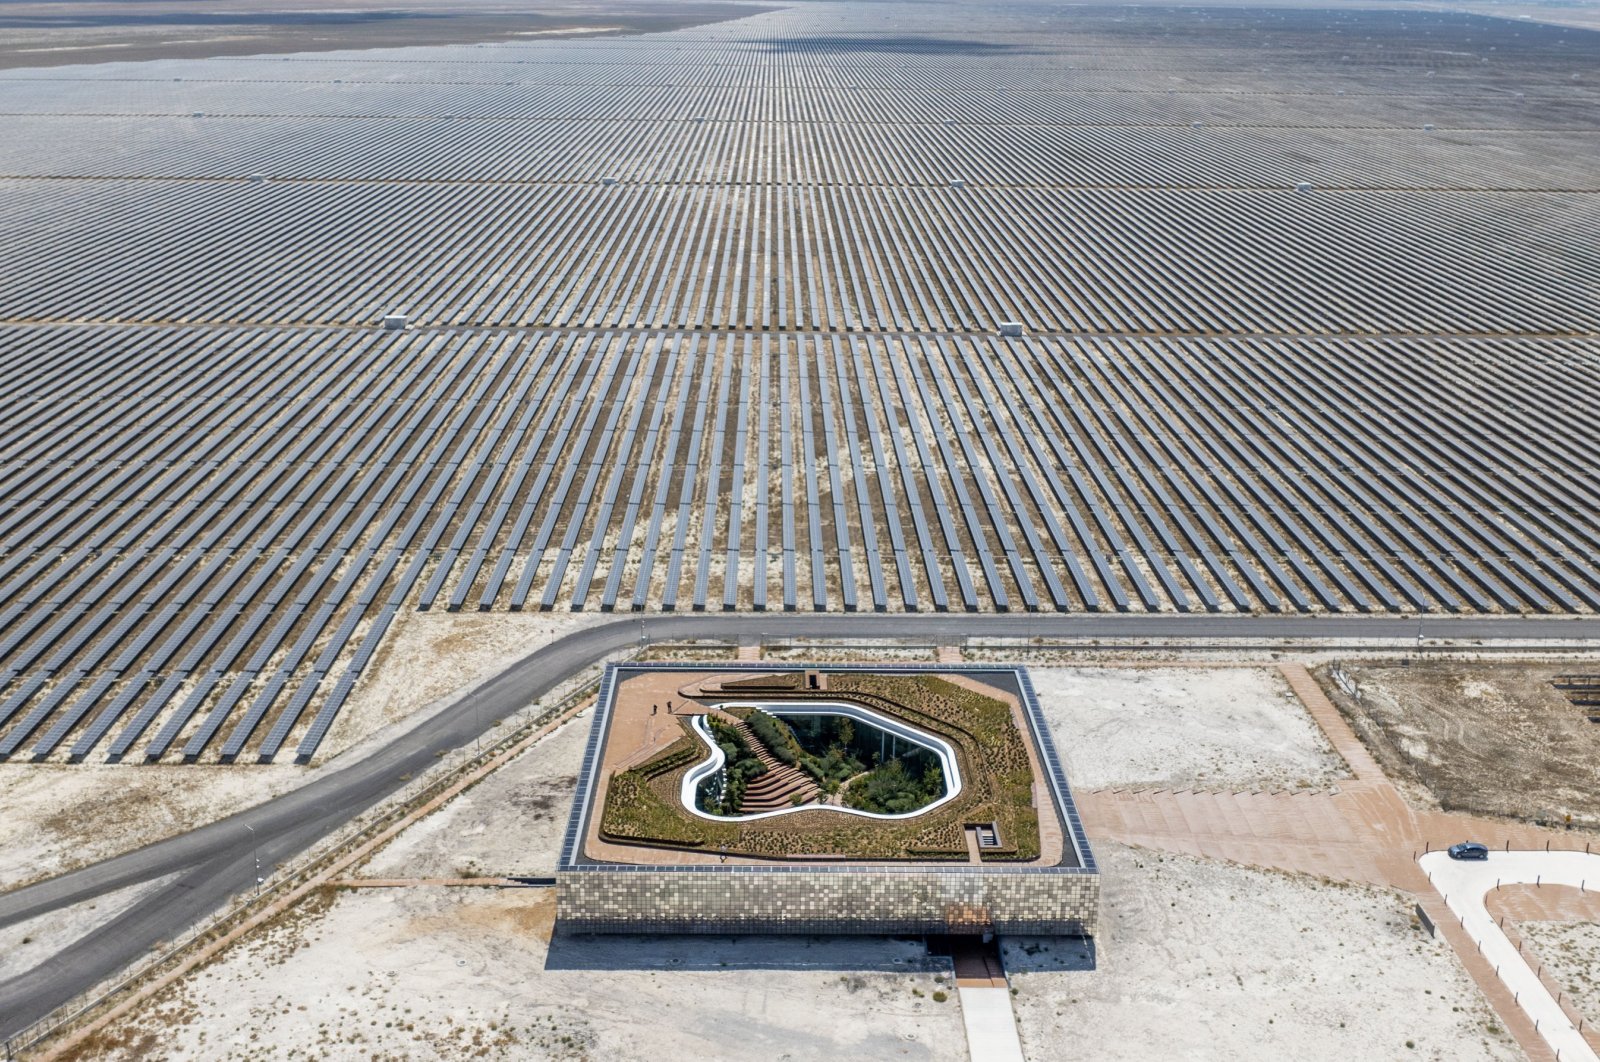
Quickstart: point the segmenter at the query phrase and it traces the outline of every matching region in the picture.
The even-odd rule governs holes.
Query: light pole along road
[[[174,939],[240,893],[254,888],[260,858],[270,867],[289,860],[405,785],[407,779],[436,764],[439,751],[463,748],[480,737],[485,725],[511,715],[606,656],[645,643],[699,639],[736,640],[751,637],[896,640],[959,645],[968,636],[1073,639],[1113,648],[1152,638],[1241,643],[1294,639],[1297,643],[1339,642],[1340,649],[1393,648],[1422,639],[1458,642],[1600,642],[1600,618],[1436,617],[1366,616],[1219,616],[1096,614],[922,614],[700,613],[621,618],[571,633],[541,648],[365,757],[264,803],[197,829],[0,896],[0,929],[125,887],[176,874],[167,887],[25,973],[0,983],[0,1042],[125,968],[162,941]]]

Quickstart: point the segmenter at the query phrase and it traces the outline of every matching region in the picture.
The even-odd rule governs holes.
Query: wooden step
[[[808,774],[796,767],[785,764],[759,739],[744,720],[719,713],[719,717],[727,722],[766,769],[763,774],[751,780],[744,793],[739,810],[742,815],[782,809],[794,805],[794,797],[798,794],[805,803],[820,795],[820,789]]]
[[[812,800],[821,792],[809,776],[796,768],[785,767],[764,774],[751,781],[741,800],[740,812],[744,814],[775,810],[794,805],[794,798],[798,795],[803,802]]]
[[[744,720],[735,720],[733,728],[740,736],[758,760],[770,769],[782,766],[781,762],[754,733]]]

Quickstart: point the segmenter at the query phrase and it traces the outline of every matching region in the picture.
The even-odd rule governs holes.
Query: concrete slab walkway
[[[1013,1011],[1009,989],[1002,987],[976,987],[957,986],[971,1062],[1025,1062]]]
[[[1563,1062],[1600,1062],[1600,1057],[1590,1046],[1573,1021],[1486,909],[1485,895],[1498,886],[1511,883],[1560,885],[1584,888],[1591,882],[1600,885],[1600,855],[1577,852],[1513,851],[1492,853],[1484,861],[1457,861],[1444,852],[1431,852],[1418,861],[1479,949],[1522,1010],[1533,1020],[1537,1032]]]

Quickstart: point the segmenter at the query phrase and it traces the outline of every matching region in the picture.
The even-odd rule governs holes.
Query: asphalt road
[[[126,967],[161,941],[171,940],[253,884],[257,855],[263,868],[288,860],[403,786],[406,778],[435,765],[437,752],[467,746],[492,723],[539,699],[568,677],[611,653],[645,642],[778,637],[897,639],[957,643],[969,635],[1117,641],[1159,637],[1249,641],[1282,638],[1376,642],[1404,639],[1457,640],[1600,639],[1600,619],[1496,617],[1372,617],[993,614],[702,614],[619,619],[570,634],[541,648],[437,714],[358,761],[260,805],[195,830],[0,896],[0,927],[84,902],[124,887],[177,874],[166,888],[26,973],[0,983],[0,1039],[8,1037]]]

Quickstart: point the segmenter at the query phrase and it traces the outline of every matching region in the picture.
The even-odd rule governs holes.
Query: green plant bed
[[[759,741],[781,762],[790,766],[796,765],[804,754],[788,725],[762,710],[751,710],[744,717],[746,723]]]
[[[934,758],[924,753],[923,756],[891,759],[851,780],[844,797],[844,804],[849,807],[874,813],[903,814],[931,804],[945,794],[945,788],[941,771],[936,761],[928,766],[924,761]]]
[[[739,831],[732,826],[709,821],[685,813],[677,801],[664,798],[653,783],[638,771],[626,771],[613,777],[609,785],[601,827],[601,837],[606,840],[633,843],[695,848],[735,843]]]
[[[652,778],[671,771],[690,766],[704,758],[705,752],[703,743],[693,735],[685,732],[682,737],[673,742],[668,748],[630,773],[636,772],[647,778]],[[687,730],[686,724],[680,723],[680,728]]]
[[[728,843],[737,835],[725,826],[684,813],[673,789],[685,771],[705,757],[706,751],[702,742],[688,731],[688,722],[679,720],[683,735],[655,757],[637,767],[615,774],[609,783],[600,830],[603,839],[629,843],[662,844],[683,847]]]

